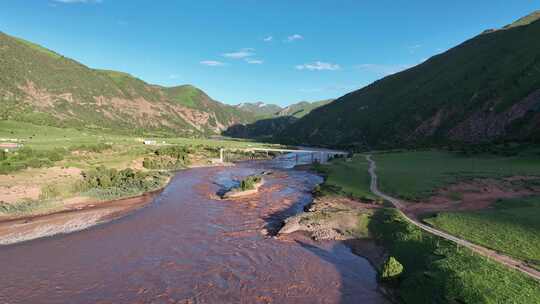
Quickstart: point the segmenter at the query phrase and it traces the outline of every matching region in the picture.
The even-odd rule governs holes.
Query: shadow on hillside
[[[231,126],[224,131],[223,135],[231,137],[240,138],[255,138],[260,139],[269,138],[280,133],[286,129],[291,124],[298,120],[298,118],[291,116],[285,116],[281,117],[278,117],[258,120],[258,121],[248,124],[238,124]]]

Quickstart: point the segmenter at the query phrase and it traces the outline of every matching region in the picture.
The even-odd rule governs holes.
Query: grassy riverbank
[[[376,208],[365,212],[357,213],[357,221],[367,228],[367,235],[383,246],[389,255],[395,257],[404,267],[404,271],[398,280],[389,284],[395,288],[397,297],[404,303],[531,303],[540,302],[540,285],[534,280],[519,272],[487,259],[473,252],[438,237],[426,233],[404,220],[395,209]],[[483,177],[498,178],[519,174],[528,174],[535,175],[540,172],[538,156],[526,155],[510,158],[491,156],[487,157],[471,156],[467,157],[447,152],[427,151],[419,152],[383,153],[374,155],[378,165],[379,181],[384,186],[383,190],[398,196],[419,199],[428,197],[438,189],[454,182]],[[327,197],[355,193],[364,193],[369,187],[369,181],[366,177],[367,167],[362,155],[357,155],[351,161],[337,160],[319,170],[325,174],[327,178],[324,184],[320,186],[319,194]],[[366,228],[357,231],[347,230],[355,238],[362,239],[366,237]],[[500,226],[493,233],[501,232],[506,228],[492,221],[495,217],[490,213],[488,227]],[[325,217],[332,217],[333,213],[345,211],[328,209]],[[317,212],[309,213],[303,219],[320,217]],[[529,238],[524,235],[524,242],[536,242],[536,237]],[[474,226],[468,223],[461,230],[466,230]],[[524,210],[518,211],[525,221]],[[538,210],[528,210],[538,215]],[[516,233],[508,233],[510,239]],[[351,168],[358,168],[354,172]]]
[[[53,212],[72,206],[133,196],[158,189],[165,185],[169,177],[166,172],[194,166],[202,166],[211,164],[211,159],[219,157],[219,148],[250,148],[264,145],[256,142],[232,140],[215,140],[199,138],[145,138],[65,128],[58,128],[18,122],[2,121],[0,125],[0,143],[18,143],[20,148],[7,152],[2,151],[0,157],[0,218],[23,216]],[[151,145],[145,145],[143,140],[151,140]]]
[[[383,209],[373,215],[369,224],[369,230],[373,237],[384,245],[390,255],[395,257],[404,267],[404,272],[396,284],[400,299],[405,303],[505,303],[533,303],[540,302],[540,285],[535,280],[481,256],[466,248],[462,248],[440,238],[426,233],[404,220],[396,210],[390,209]]]
[[[369,164],[368,163],[363,155],[356,155],[350,160],[342,158],[334,159],[330,164],[324,165],[316,165],[313,167],[317,172],[325,177],[325,182],[321,186],[317,188],[317,192],[321,195],[330,195],[334,194],[346,196],[354,198],[373,200],[378,199],[371,192],[369,188],[370,178],[368,171]]]

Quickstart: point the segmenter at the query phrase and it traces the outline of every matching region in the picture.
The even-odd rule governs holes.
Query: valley
[[[343,22],[363,23],[370,10],[351,3],[348,11],[333,6],[342,20],[334,16],[293,18],[299,28],[318,20],[321,32],[279,34],[250,33],[266,15],[258,11],[234,21],[213,14],[211,35],[186,44],[187,38],[208,30],[183,9],[194,4],[167,4],[176,9],[161,11],[162,18],[142,28],[136,23],[109,17],[100,19],[81,10],[115,9],[109,1],[49,1],[51,15],[87,17],[94,28],[115,19],[114,40],[105,35],[91,38],[92,47],[61,43],[64,36],[31,34],[85,60],[78,61],[28,40],[0,31],[0,264],[5,273],[0,279],[0,303],[358,303],[451,304],[540,303],[540,39],[540,10],[493,29],[509,15],[486,23],[478,11],[469,25],[407,19],[399,9],[388,22],[394,27],[363,25],[369,32],[345,28]],[[249,38],[256,47],[232,48],[225,39],[234,29],[245,36],[234,36],[235,45]],[[339,25],[325,45],[315,40],[331,24]],[[432,39],[430,50],[410,37]],[[335,54],[341,61],[321,60],[325,52]],[[130,62],[133,74],[114,69]],[[461,8],[452,18],[464,17],[469,10]],[[356,40],[362,35],[369,41],[358,48]],[[108,62],[97,69],[82,63]],[[72,42],[87,37],[70,32]],[[150,21],[150,8],[139,21]],[[372,56],[381,63],[361,63]],[[370,17],[379,20],[387,8]],[[491,27],[480,32],[472,24]],[[289,14],[280,8],[273,17]],[[159,67],[150,54],[159,56]],[[295,62],[301,54],[306,62]],[[106,55],[100,48],[114,50]]]

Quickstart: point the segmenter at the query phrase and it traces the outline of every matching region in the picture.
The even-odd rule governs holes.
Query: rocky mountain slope
[[[366,87],[348,94],[327,105],[315,110],[284,130],[278,137],[283,142],[366,148],[442,143],[453,141],[475,143],[497,140],[540,140],[540,38],[540,12],[535,12],[499,30],[489,30],[408,70],[386,77]]]
[[[149,84],[126,73],[112,71],[92,69],[54,52],[27,41],[0,33],[0,101],[2,105],[0,109],[0,118],[5,119],[57,126],[100,129],[116,132],[143,133],[148,132],[192,136],[216,134],[232,125],[254,121],[254,115],[231,106],[225,105],[213,100],[201,90],[189,85],[173,87],[165,87]]]

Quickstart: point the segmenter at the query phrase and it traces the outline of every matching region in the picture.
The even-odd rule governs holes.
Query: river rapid
[[[365,259],[355,255],[344,245],[338,242],[314,242],[301,234],[278,239],[267,236],[266,231],[273,232],[286,217],[302,211],[303,206],[311,201],[310,189],[322,181],[320,177],[309,172],[291,169],[290,161],[282,159],[241,163],[234,167],[195,168],[178,172],[164,191],[147,207],[120,219],[79,232],[36,240],[14,245],[0,247],[0,303],[388,303],[378,291],[375,271]],[[234,180],[264,170],[271,171],[257,195],[233,200],[222,200],[215,194],[232,185]]]

